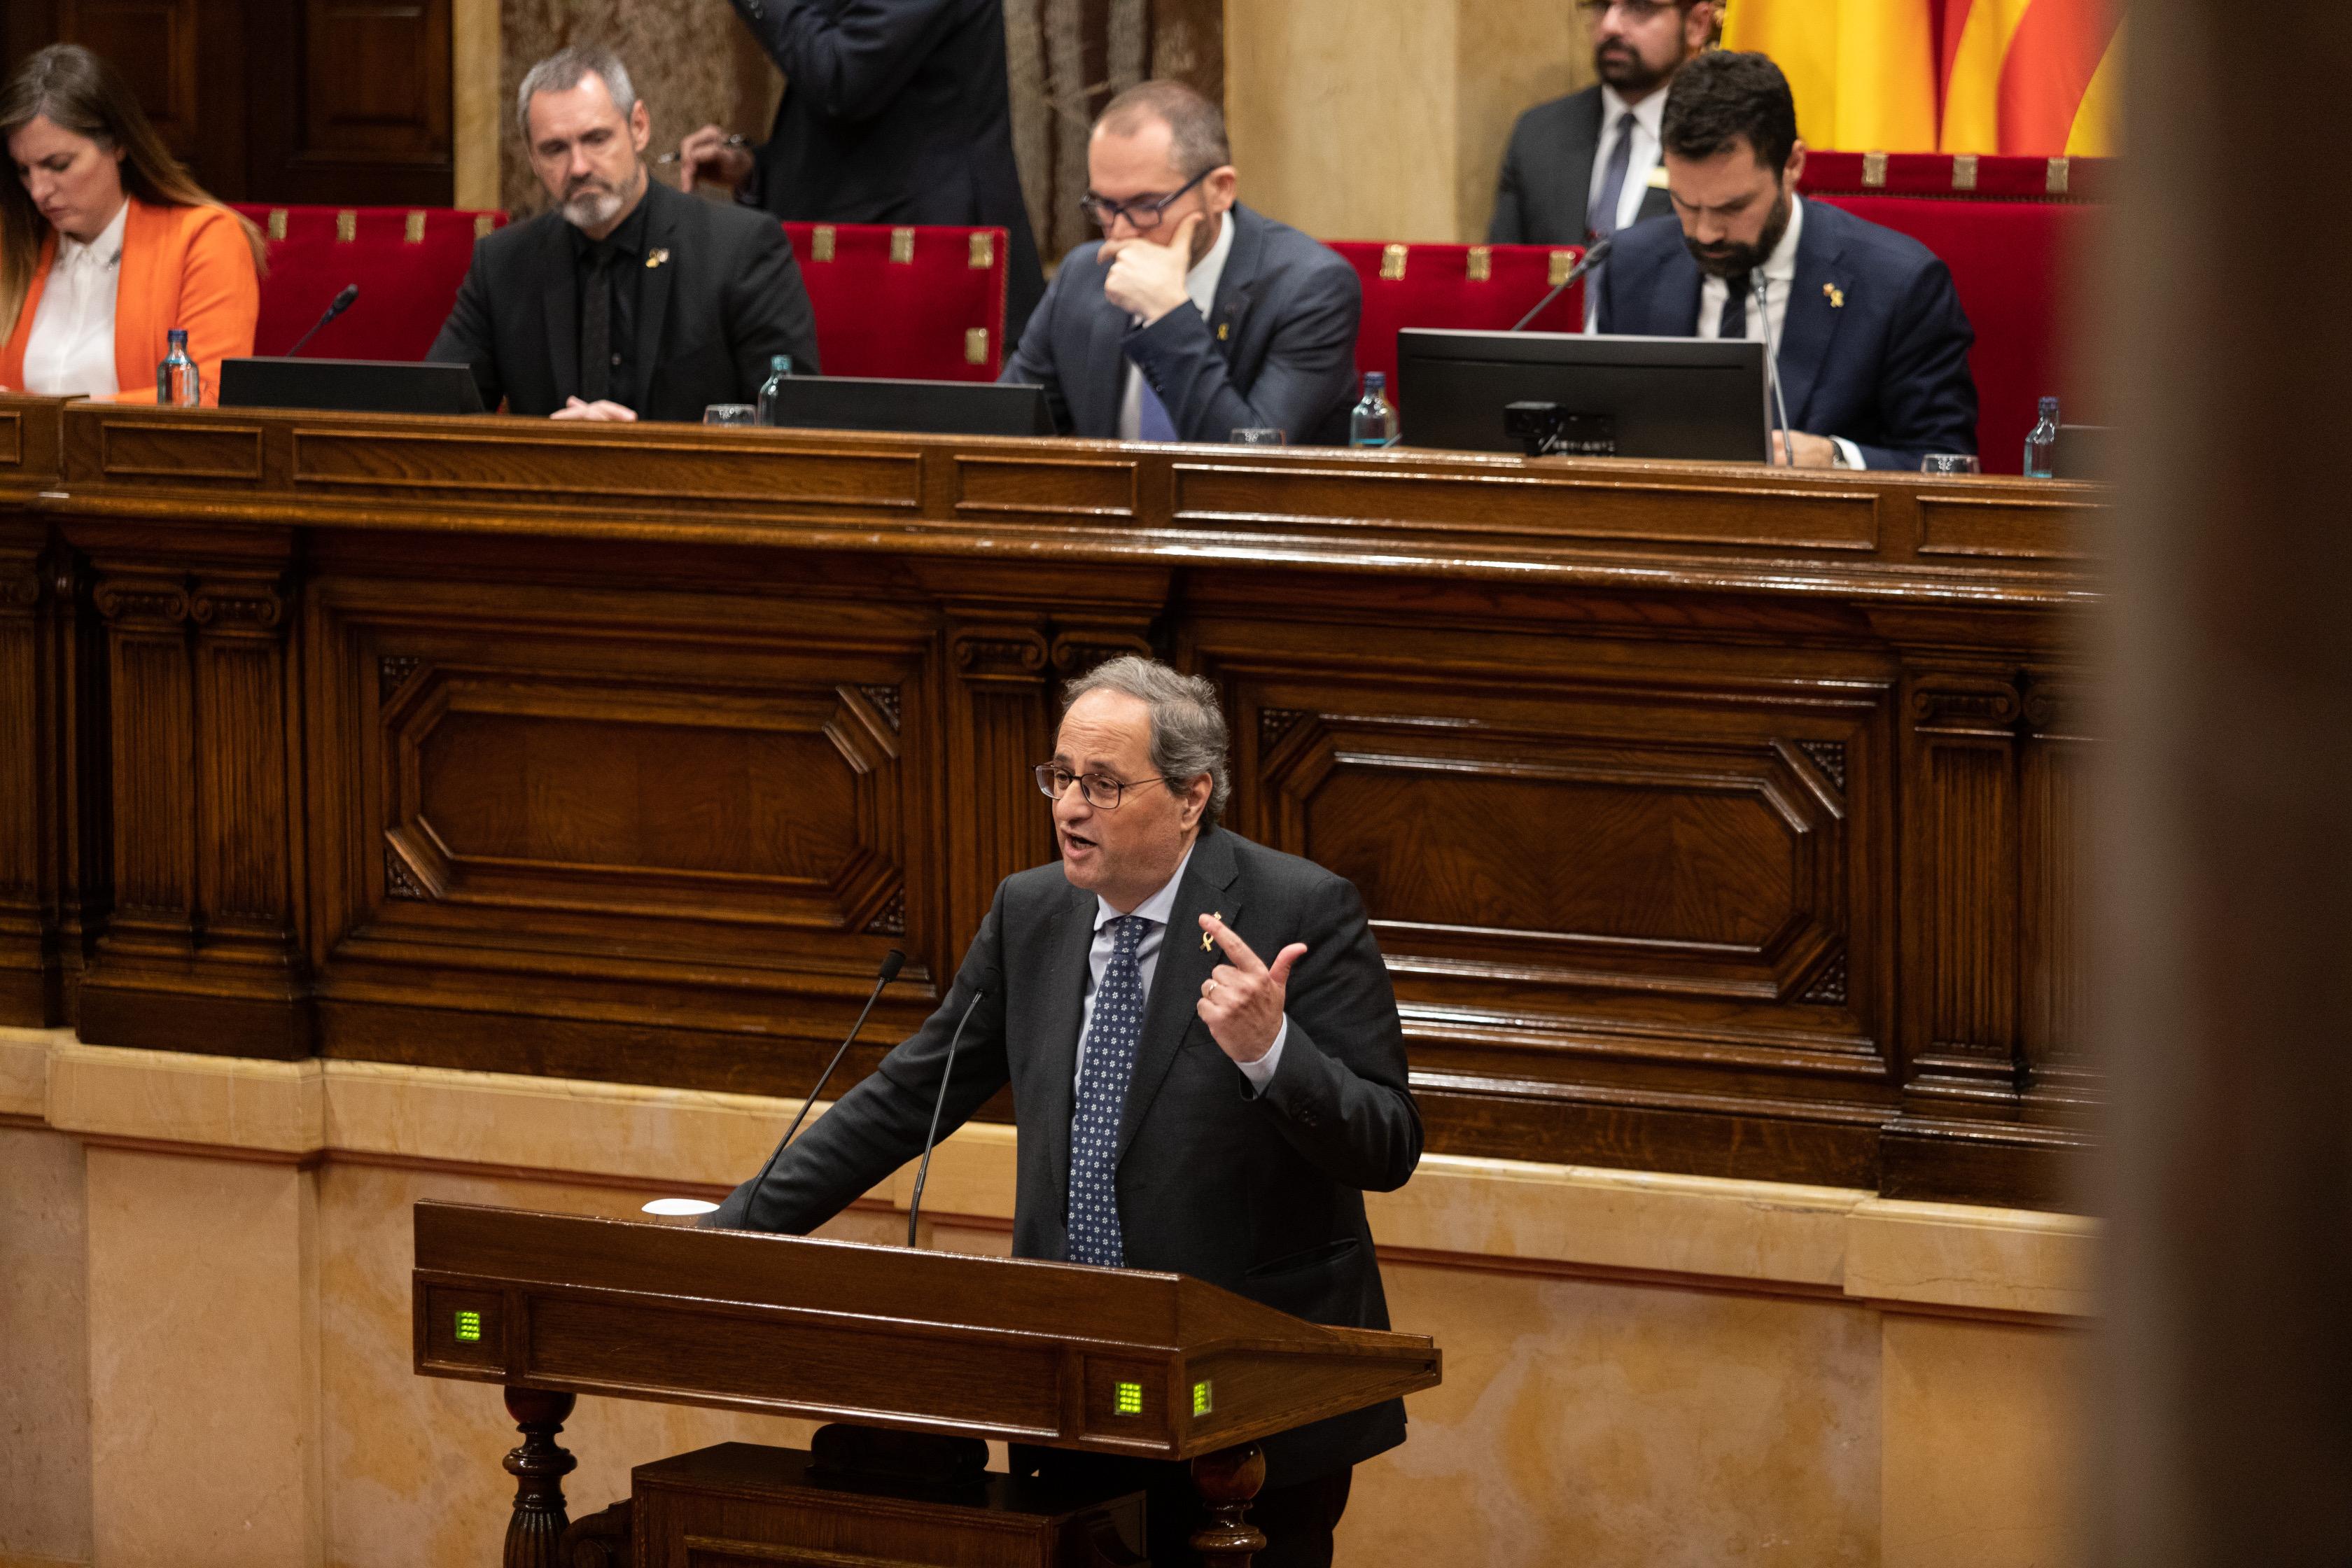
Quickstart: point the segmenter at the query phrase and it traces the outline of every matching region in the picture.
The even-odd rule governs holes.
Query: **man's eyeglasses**
[[[1118,807],[1126,790],[1145,784],[1166,782],[1165,777],[1123,782],[1106,774],[1097,773],[1078,775],[1052,763],[1035,766],[1034,774],[1040,792],[1057,801],[1075,783],[1087,804],[1099,809],[1114,809]]]
[[[1685,9],[1691,0],[1577,0],[1577,8],[1589,23],[1598,23],[1612,8],[1622,11],[1629,21],[1638,24],[1646,22],[1663,11]]]
[[[1202,171],[1175,192],[1164,196],[1122,203],[1101,197],[1090,193],[1080,199],[1079,205],[1087,217],[1107,232],[1123,216],[1137,232],[1148,232],[1159,226],[1167,209],[1215,171],[1212,169]]]

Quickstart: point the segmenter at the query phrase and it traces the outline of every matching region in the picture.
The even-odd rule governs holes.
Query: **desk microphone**
[[[987,993],[982,989],[976,991],[964,1011],[951,1037],[918,1173],[911,1194],[908,1234],[908,1246],[911,1248],[917,1246],[917,1224],[929,1166],[936,1142],[945,1097],[951,1079],[953,1058],[962,1033],[972,1013]]]
[[[293,358],[317,332],[352,305],[359,296],[359,287],[355,282],[347,285],[335,298],[316,323],[299,339],[281,357]]]
[[[884,955],[873,990],[852,1027],[824,1068],[785,1133],[753,1182],[746,1206],[747,1222],[755,1205],[761,1186],[786,1146],[791,1142],[832,1074],[857,1036],[884,988],[899,974],[907,957],[901,950],[893,947]]]
[[[1771,459],[1771,427],[1776,405],[1780,426],[1788,442],[1787,465],[1794,467],[1793,437],[1777,363],[1777,342],[1769,315],[1765,275],[1759,267],[1751,275],[1751,290],[1763,329],[1767,353],[1768,388],[1767,425],[1768,443],[1768,467]]]
[[[1593,242],[1562,281],[1555,287],[1510,329],[1511,333],[1523,331],[1557,299],[1605,259],[1612,247],[1612,237],[1603,236]]]

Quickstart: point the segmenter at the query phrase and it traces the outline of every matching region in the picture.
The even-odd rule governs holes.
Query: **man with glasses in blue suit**
[[[1148,81],[1118,96],[1105,109],[1089,137],[1087,211],[1106,237],[1069,253],[1024,332],[1001,379],[1045,388],[1061,432],[1095,438],[1225,443],[1240,429],[1280,429],[1288,442],[1341,442],[1353,394],[1355,342],[1361,311],[1361,285],[1347,261],[1311,237],[1239,205],[1222,112],[1195,90],[1173,81]]]

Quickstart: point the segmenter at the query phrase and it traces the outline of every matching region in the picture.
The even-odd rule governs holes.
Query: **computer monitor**
[[[1529,426],[1549,420],[1561,431],[1557,450],[1575,455],[1668,459],[1765,461],[1769,455],[1763,344],[1749,341],[1412,329],[1398,332],[1398,404],[1402,443],[1414,447],[1494,451],[1526,451]],[[1550,405],[1553,414],[1520,406]]]
[[[821,376],[788,377],[779,384],[772,422],[784,427],[893,432],[948,436],[1050,436],[1055,433],[1045,389],[1037,386],[962,382]]]
[[[225,359],[220,374],[220,406],[433,415],[480,414],[486,410],[471,369],[464,364],[270,357]]]

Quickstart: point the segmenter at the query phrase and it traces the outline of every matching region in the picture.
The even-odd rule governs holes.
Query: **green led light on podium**
[[[1139,1415],[1143,1410],[1143,1392],[1140,1383],[1120,1382],[1116,1384],[1115,1398],[1115,1412],[1122,1415]]]
[[[1204,1380],[1194,1384],[1192,1387],[1192,1415],[1201,1417],[1213,1412],[1213,1383]]]
[[[460,1342],[479,1342],[482,1337],[482,1320],[479,1310],[465,1310],[455,1312],[455,1338]]]

